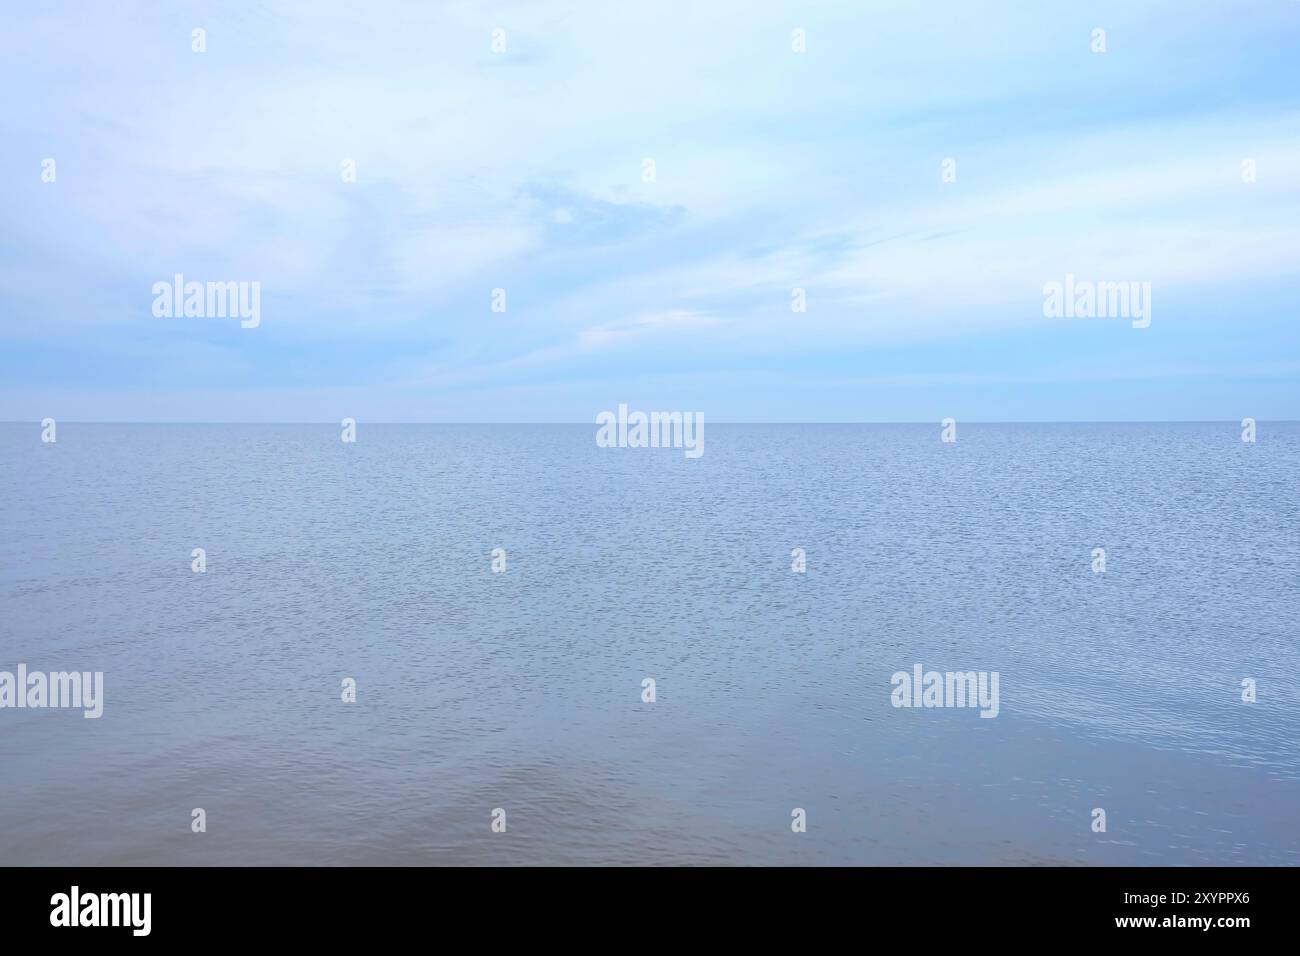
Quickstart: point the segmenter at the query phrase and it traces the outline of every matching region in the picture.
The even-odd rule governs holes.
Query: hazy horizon
[[[116,420],[64,419],[58,424],[87,425],[306,425],[337,427],[339,422],[319,420],[244,420],[120,419]],[[1093,425],[1219,424],[1238,426],[1238,421],[1218,419],[1090,419],[1067,420],[1021,419],[1017,420],[979,420],[961,421],[962,425]],[[937,426],[941,423],[924,420],[785,420],[738,420],[716,421],[709,419],[708,425],[920,425]],[[506,426],[517,425],[538,426],[542,425],[595,427],[593,422],[567,421],[552,421],[390,420],[358,422],[362,424],[379,426],[390,425],[497,425]],[[1290,424],[1300,422],[1300,419],[1256,419],[1257,423]],[[8,419],[0,424],[36,426],[40,423]]]

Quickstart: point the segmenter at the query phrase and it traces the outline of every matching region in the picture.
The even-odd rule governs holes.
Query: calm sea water
[[[60,425],[57,444],[42,444],[36,424],[0,425],[0,669],[104,671],[104,717],[86,721],[77,711],[0,709],[0,864],[1008,863],[1300,864],[1300,425],[1261,423],[1258,444],[1242,444],[1236,424],[960,425],[957,445],[941,444],[937,426],[708,426],[702,459],[671,450],[597,448],[594,426],[390,426],[362,424],[352,446],[331,425]],[[929,669],[999,671],[1000,714],[890,706],[890,676],[919,662]],[[807,550],[807,574],[790,572],[793,547]],[[1107,573],[1091,573],[1092,548],[1107,549]],[[492,549],[507,549],[507,572],[491,573]],[[342,678],[357,680],[357,702],[340,701]],[[1242,678],[1257,680],[1258,702],[1241,701]],[[790,831],[794,807],[807,810],[807,833]],[[1091,832],[1092,808],[1107,810],[1107,832]],[[206,810],[207,833],[191,833],[191,810]],[[191,572],[193,548],[206,549],[207,573]],[[656,679],[657,701],[642,703],[643,678]],[[506,833],[491,832],[493,809],[506,810]]]

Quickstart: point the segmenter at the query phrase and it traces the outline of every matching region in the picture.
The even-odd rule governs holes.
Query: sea
[[[1251,443],[1238,423],[958,424],[954,442],[942,441],[940,424],[710,424],[700,458],[676,448],[597,447],[595,425],[357,425],[354,443],[335,424],[59,424],[52,443],[37,423],[0,424],[0,672],[102,672],[102,715],[74,707],[0,707],[0,865],[1297,865],[1300,849],[1300,423],[1261,422]],[[996,717],[971,706],[899,706],[897,675],[924,672],[997,674]]]

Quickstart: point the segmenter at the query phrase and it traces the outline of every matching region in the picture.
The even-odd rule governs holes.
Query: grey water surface
[[[60,425],[56,444],[42,444],[38,424],[0,424],[0,670],[103,671],[104,716],[86,720],[78,710],[0,708],[0,864],[1300,864],[1300,424],[1260,422],[1258,443],[1242,443],[1238,424],[962,424],[952,445],[931,425],[706,425],[706,454],[692,461],[679,449],[597,448],[594,425],[360,425],[353,445],[333,425]],[[918,665],[938,670],[999,672],[1000,710],[893,708],[890,675]],[[807,573],[791,572],[791,549],[806,549]],[[207,833],[191,833],[192,809],[206,810]],[[191,572],[192,549],[206,549],[207,572]],[[357,702],[341,701],[342,679],[356,679]],[[492,573],[492,549],[506,549],[507,571]],[[806,810],[807,833],[791,832],[793,809]],[[1106,573],[1092,573],[1095,547],[1107,549]],[[1106,810],[1107,832],[1092,832],[1092,809]],[[1242,679],[1256,680],[1257,702],[1242,701]],[[491,831],[493,809],[506,810],[506,833]],[[657,700],[642,702],[643,679],[654,678]]]

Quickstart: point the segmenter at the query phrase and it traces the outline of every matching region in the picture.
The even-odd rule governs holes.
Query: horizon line
[[[958,419],[956,423],[972,425],[1030,425],[1039,424],[1062,425],[1085,424],[1144,425],[1167,424],[1221,424],[1240,425],[1240,419],[1151,419],[1147,420],[1095,419],[1052,420],[1042,419],[994,420]],[[339,423],[333,420],[291,421],[157,420],[101,420],[55,419],[59,424],[94,425],[315,425],[337,427]],[[357,424],[378,425],[486,426],[596,426],[594,421],[374,421],[356,419]],[[793,420],[781,421],[718,421],[705,423],[717,425],[926,425],[943,424],[942,420],[854,420],[832,421]],[[0,420],[0,425],[40,425],[42,420],[26,419]],[[1257,423],[1286,424],[1300,424],[1300,419],[1254,419]]]

